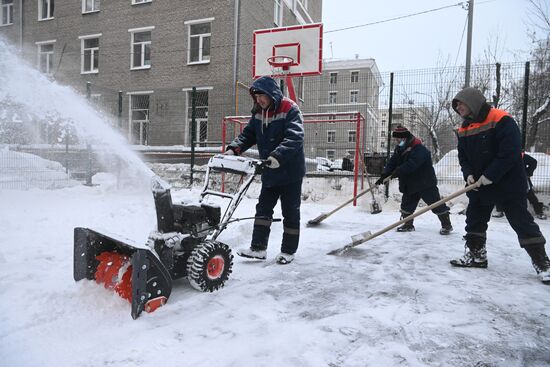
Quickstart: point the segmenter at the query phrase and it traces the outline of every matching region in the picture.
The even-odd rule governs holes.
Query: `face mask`
[[[403,147],[405,145],[405,141],[403,140],[401,140],[398,145],[401,147]]]

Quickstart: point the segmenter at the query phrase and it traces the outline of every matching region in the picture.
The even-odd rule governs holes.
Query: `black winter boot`
[[[413,224],[414,220],[415,219],[411,219],[403,224],[403,225],[397,228],[397,232],[408,232],[415,231],[415,228]],[[401,217],[401,219],[405,219],[407,217]]]
[[[535,270],[544,284],[550,285],[550,260],[547,255],[543,244],[534,245],[526,246],[525,249],[531,258],[532,263]]]
[[[450,260],[451,265],[459,267],[464,267],[487,268],[488,264],[487,255],[485,244],[485,238],[478,236],[467,234],[466,239],[465,252],[463,256],[457,259]]]
[[[450,220],[450,216],[448,212],[438,216],[441,223],[441,227],[440,232],[441,235],[446,235],[450,234],[453,230],[453,228]]]

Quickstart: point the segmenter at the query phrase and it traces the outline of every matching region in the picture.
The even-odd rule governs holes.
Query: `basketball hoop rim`
[[[286,71],[291,66],[294,64],[294,58],[290,57],[291,56],[279,55],[274,55],[276,56],[271,56],[267,58],[267,62],[271,65],[272,68],[281,68]],[[287,60],[285,61],[276,61],[281,59],[283,60]]]

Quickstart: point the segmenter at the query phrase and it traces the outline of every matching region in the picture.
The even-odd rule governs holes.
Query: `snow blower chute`
[[[211,292],[223,287],[231,272],[233,256],[229,246],[216,240],[229,223],[248,218],[230,219],[255,177],[266,165],[265,161],[236,156],[216,155],[209,160],[206,172],[204,185],[199,203],[195,204],[173,204],[169,185],[157,178],[153,179],[152,189],[157,217],[157,229],[151,232],[145,245],[138,244],[112,234],[87,228],[78,227],[74,229],[74,281],[85,279],[93,280],[116,292],[131,303],[131,315],[135,320],[143,310],[151,312],[166,303],[172,291],[172,280],[187,277],[191,285],[198,290]],[[246,178],[234,195],[214,190],[209,188],[211,172],[238,174]],[[203,202],[204,198],[209,195],[231,199],[222,216],[221,207]]]

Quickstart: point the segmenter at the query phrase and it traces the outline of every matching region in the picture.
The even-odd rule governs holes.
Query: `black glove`
[[[390,174],[388,173],[383,173],[379,179],[375,182],[375,185],[379,185],[383,184],[383,181],[388,177],[389,177]]]
[[[397,167],[391,174],[391,179],[396,178],[399,176],[399,167]]]

